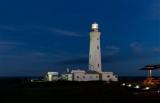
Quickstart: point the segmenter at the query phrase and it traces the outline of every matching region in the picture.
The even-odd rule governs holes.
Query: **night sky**
[[[93,22],[97,22],[99,25],[101,33],[102,67],[103,71],[112,71],[119,75],[129,75],[133,76],[140,75],[146,75],[147,72],[139,71],[140,68],[147,64],[160,64],[160,0],[0,0],[0,76],[42,76],[48,71],[57,71],[63,73],[67,67],[71,69],[88,69],[89,38],[90,27]],[[160,76],[160,71],[156,71],[155,74]]]

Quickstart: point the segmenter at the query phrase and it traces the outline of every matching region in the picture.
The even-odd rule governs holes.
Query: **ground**
[[[152,98],[144,97],[137,97],[133,95],[133,91],[128,89],[121,86],[120,87],[120,82],[106,83],[108,82],[68,82],[64,81],[52,82],[32,82],[32,83],[28,81],[17,81],[15,82],[6,82],[1,85],[0,91],[0,95],[2,103],[12,103],[10,102],[17,103],[56,103],[63,102],[69,103],[67,102],[74,103],[105,103],[122,102],[141,102],[150,103],[160,99],[156,97]]]

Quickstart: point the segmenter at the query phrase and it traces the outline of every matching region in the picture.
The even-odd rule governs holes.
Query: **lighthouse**
[[[93,23],[91,26],[90,38],[90,42],[89,57],[89,70],[91,71],[102,72],[101,67],[101,52],[100,41],[100,37],[101,33],[99,31],[98,24],[97,23]]]
[[[74,70],[68,71],[68,70],[67,68],[67,73],[63,74],[62,75],[60,78],[65,80],[72,81],[109,81],[107,82],[112,81],[118,81],[118,76],[116,75],[112,72],[106,72],[102,71],[101,66],[101,52],[100,41],[100,37],[101,33],[99,32],[99,28],[97,23],[93,23],[91,26],[90,39],[89,56],[89,70],[86,71],[80,68],[78,68]],[[48,77],[49,79],[47,80],[51,81],[53,76],[51,74],[51,78],[49,75]]]

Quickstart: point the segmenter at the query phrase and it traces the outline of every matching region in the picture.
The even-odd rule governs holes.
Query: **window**
[[[85,79],[85,76],[82,77]]]
[[[111,75],[107,75],[107,78],[111,77],[109,76]]]
[[[99,65],[98,63],[98,67],[99,69]]]
[[[79,78],[79,76],[76,77]]]
[[[97,49],[99,49],[99,46],[97,46]]]

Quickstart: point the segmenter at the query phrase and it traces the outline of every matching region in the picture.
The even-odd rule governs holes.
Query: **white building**
[[[75,81],[118,81],[118,80],[117,76],[112,73],[114,72],[102,72],[90,71],[86,72],[83,70],[73,70],[71,73],[72,77],[72,80]]]
[[[58,72],[47,72],[46,76],[46,80],[49,81],[53,81],[58,80]]]
[[[62,80],[73,81],[73,74],[69,73],[64,73],[66,74],[62,74],[61,77]]]
[[[89,72],[88,73],[83,70],[73,70],[72,69],[71,74],[73,74],[73,81],[99,81],[100,80],[100,76],[99,73],[93,71]]]
[[[104,81],[118,81],[118,76],[116,74],[115,76],[113,72],[102,72],[101,75],[102,76],[101,80]]]

